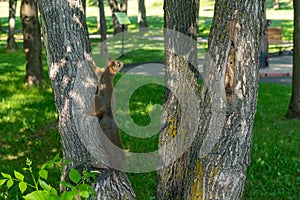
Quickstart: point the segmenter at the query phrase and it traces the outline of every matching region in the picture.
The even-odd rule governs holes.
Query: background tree
[[[64,159],[70,159],[71,163],[65,168],[62,177],[63,181],[68,173],[69,167],[82,168],[84,165],[87,169],[99,173],[96,177],[96,183],[90,183],[95,189],[97,195],[97,199],[134,199],[135,195],[125,173],[108,167],[104,162],[107,158],[108,151],[104,146],[106,143],[104,135],[99,126],[98,118],[88,113],[92,107],[92,100],[96,92],[98,82],[88,63],[91,58],[91,50],[83,6],[81,1],[73,0],[69,1],[53,0],[38,0],[43,27],[43,32],[50,78],[54,95],[56,107],[59,117],[59,130],[62,142]]]
[[[264,68],[268,66],[269,64],[269,60],[268,55],[269,57],[268,50],[268,25],[269,27],[266,17],[266,0],[263,6],[263,16],[262,20],[263,26],[261,40],[261,46],[260,63],[260,68]]]
[[[123,12],[127,13],[127,0],[121,0],[120,3],[120,8],[117,0],[108,0],[108,2],[110,6],[112,13],[112,17],[114,29],[114,33],[115,35],[122,32],[122,26],[118,21],[114,13],[117,12]],[[127,25],[125,25],[125,30],[127,30]]]
[[[1,18],[0,20],[0,32],[3,32],[2,23],[1,22]]]
[[[143,0],[138,0],[138,20],[139,28],[144,28],[148,27],[147,22],[146,14],[145,1]]]
[[[280,9],[280,7],[279,0],[273,0],[273,9]]]
[[[160,149],[167,148],[175,138],[179,138],[174,145],[173,151],[162,151],[160,155],[160,163],[170,163],[176,153],[181,156],[175,162],[159,171],[158,199],[240,199],[246,178],[247,168],[249,164],[252,136],[252,129],[256,107],[258,82],[258,75],[261,33],[262,29],[262,22],[256,19],[262,19],[264,1],[256,0],[252,1],[234,0],[216,0],[213,20],[209,37],[209,46],[204,65],[203,82],[198,93],[198,73],[195,69],[195,59],[196,51],[194,46],[190,45],[189,51],[184,49],[174,52],[180,46],[176,41],[165,38],[166,82],[171,91],[175,91],[177,96],[166,89],[163,115],[165,124],[159,139]],[[164,0],[165,15],[164,19],[166,28],[184,33],[194,40],[196,39],[196,30],[195,1],[175,0]],[[179,150],[185,145],[191,143],[191,146],[181,155]]]
[[[22,23],[23,39],[23,45],[26,58],[26,75],[25,79],[27,84],[32,85],[42,83],[44,80],[41,46],[42,48],[41,37],[40,26],[38,18],[37,4],[37,0],[22,0],[20,14]]]
[[[103,0],[98,0],[99,14],[100,22],[100,26],[101,42],[101,56],[103,57],[107,57],[108,55],[108,51],[106,42],[107,36],[107,27],[106,23],[105,14],[104,4]]]
[[[18,48],[17,44],[15,40],[14,34],[15,30],[15,22],[16,4],[17,0],[9,0],[9,26],[8,31],[7,48],[9,50],[16,50]]]
[[[287,117],[292,118],[300,118],[300,59],[299,61],[300,53],[300,37],[299,33],[300,29],[300,13],[299,15],[300,9],[300,2],[297,0],[293,0],[294,6],[294,30],[293,39],[294,43],[293,60],[293,68],[292,89],[292,94],[289,107],[287,114]]]

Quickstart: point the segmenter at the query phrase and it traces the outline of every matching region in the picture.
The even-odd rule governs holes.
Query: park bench
[[[275,45],[276,48],[279,48],[279,56],[282,52],[282,48],[286,48],[291,47],[293,46],[293,42],[284,42],[282,39],[282,29],[279,27],[275,27],[277,28],[268,28],[268,44],[271,45]]]

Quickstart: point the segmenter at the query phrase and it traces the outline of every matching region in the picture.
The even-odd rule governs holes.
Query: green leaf
[[[64,191],[61,196],[61,199],[66,200],[72,200],[77,196],[77,192],[75,191]]]
[[[12,179],[12,177],[8,174],[1,172],[1,173],[3,177],[8,179]]]
[[[65,166],[71,163],[71,159],[67,159],[63,164]]]
[[[52,187],[45,182],[46,181],[39,180],[39,183],[42,188],[43,189],[47,191],[50,191]]]
[[[72,188],[70,189],[76,191],[76,187],[71,184],[67,182],[61,182],[60,184],[65,187]]]
[[[24,176],[19,172],[14,170],[14,174],[15,176],[18,180],[23,181],[24,180]]]
[[[22,197],[26,200],[58,200],[61,199],[57,196],[53,196],[49,193],[44,191],[38,190],[36,191],[35,191],[25,196]]]
[[[28,171],[30,169],[28,168],[23,168],[23,171]]]
[[[48,176],[48,171],[46,170],[40,170],[39,172],[39,176],[44,179],[47,180]]]
[[[86,191],[81,191],[80,190],[79,195],[84,198],[89,198],[90,195],[89,195],[88,191],[84,190]]]
[[[30,167],[32,163],[32,161],[28,158],[26,158],[26,165]]]
[[[72,168],[71,169],[69,173],[69,176],[70,180],[76,184],[78,184],[81,179],[81,175],[80,174],[76,169]]]
[[[7,181],[7,184],[8,190],[14,183],[15,182],[11,179]]]
[[[92,195],[96,194],[95,193],[93,189],[90,185],[86,184],[81,184],[76,187],[81,191],[87,191],[88,193],[88,194]]]
[[[53,159],[54,161],[58,161],[60,158],[60,153],[57,153]]]
[[[23,193],[26,191],[27,187],[27,183],[23,182],[20,182],[19,184],[19,188],[22,194]]]
[[[1,186],[9,179],[1,179],[0,182],[0,186]]]
[[[58,193],[57,190],[56,190],[52,187],[49,192],[50,192],[50,194],[57,196]]]

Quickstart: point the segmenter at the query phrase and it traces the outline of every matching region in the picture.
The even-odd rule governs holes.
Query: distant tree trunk
[[[0,32],[3,32],[2,23],[1,22],[1,18],[0,20]]]
[[[294,33],[293,38],[294,42],[293,61],[293,68],[292,89],[292,94],[288,111],[286,116],[290,118],[300,118],[300,59],[299,61],[300,53],[300,37],[299,33],[300,29],[300,13],[299,15],[300,9],[300,1],[298,0],[294,0]]]
[[[180,38],[175,34],[174,38],[165,36],[165,57],[166,69],[165,82],[169,90],[165,90],[165,98],[163,116],[163,128],[159,139],[160,151],[159,164],[170,164],[158,171],[159,177],[157,199],[240,199],[243,191],[247,170],[250,160],[250,154],[252,138],[252,130],[256,108],[259,73],[259,60],[262,25],[261,19],[264,1],[258,0],[249,1],[239,0],[216,0],[214,16],[209,37],[209,48],[205,59],[203,77],[203,82],[199,92],[198,87],[198,80],[197,63],[195,66],[196,50],[195,45],[187,45],[179,44]],[[175,0],[164,0],[165,16],[165,27],[183,33],[196,40],[196,30],[195,1]],[[173,151],[163,151],[164,148],[169,148]],[[177,156],[176,162],[172,162],[175,156]],[[194,63],[194,69],[190,63]]]
[[[40,26],[38,18],[37,5],[36,0],[22,0],[21,5],[21,14],[20,14],[22,22],[23,40],[23,45],[26,58],[26,75],[25,80],[27,84],[32,85],[38,84],[43,82],[44,80],[43,67],[41,46],[42,48],[41,37]]]
[[[8,31],[7,48],[9,50],[16,50],[18,48],[17,44],[15,40],[14,34],[15,28],[15,20],[16,6],[17,0],[9,0],[9,26]]]
[[[147,23],[146,12],[145,4],[144,0],[138,0],[138,20],[139,28],[144,28],[148,27]]]
[[[266,16],[266,0],[264,5],[263,12],[263,19],[262,17],[263,27],[262,33],[261,46],[260,63],[260,68],[265,68],[269,65],[268,50],[268,26]]]
[[[62,180],[66,177],[70,167],[80,168],[82,166],[86,166],[88,170],[97,171],[96,182],[88,183],[94,188],[97,195],[97,200],[104,199],[135,199],[134,193],[125,173],[109,167],[107,163],[109,150],[103,147],[107,144],[104,134],[99,125],[98,118],[89,114],[92,108],[92,100],[97,89],[97,85],[98,81],[93,73],[89,64],[91,57],[91,50],[84,11],[82,13],[82,2],[75,0],[66,1],[56,0],[38,0],[43,26],[44,40],[46,51],[49,73],[59,118],[59,128],[63,149],[64,160],[70,159],[71,163],[63,171]]]
[[[127,0],[121,0],[120,5],[120,10],[121,12],[125,12],[127,15],[127,9],[128,5]]]
[[[107,28],[105,16],[104,4],[103,0],[98,0],[99,11],[100,25],[101,42],[101,57],[107,57],[108,55],[108,51],[106,42],[107,36]]]
[[[120,7],[120,9],[117,1],[118,0],[108,0],[108,2],[110,6],[112,13],[112,17],[114,29],[114,33],[115,35],[122,32],[122,24],[121,26],[117,19],[114,13],[117,12],[123,12],[127,13],[127,0],[121,0]],[[125,25],[125,30],[127,30],[127,25]]]
[[[279,0],[273,0],[273,9],[280,9],[280,7]]]

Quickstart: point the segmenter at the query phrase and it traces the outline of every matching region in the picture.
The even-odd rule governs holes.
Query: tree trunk
[[[108,51],[106,42],[107,36],[106,37],[107,32],[107,28],[105,16],[104,4],[103,0],[98,0],[99,11],[100,25],[101,43],[100,47],[101,52],[100,56],[105,58],[108,57]]]
[[[240,199],[246,178],[246,173],[250,160],[250,155],[252,136],[252,128],[256,109],[261,30],[262,32],[262,22],[258,20],[262,18],[264,1],[255,0],[246,2],[242,0],[216,0],[215,5],[215,11],[209,39],[209,46],[204,65],[203,81],[199,93],[197,82],[198,72],[189,63],[194,63],[194,59],[188,58],[189,62],[183,62],[184,58],[196,54],[192,45],[188,52],[181,46],[179,51],[173,52],[176,48],[165,49],[166,53],[166,84],[170,91],[165,91],[165,98],[163,120],[165,124],[160,136],[160,149],[167,148],[173,148],[173,152],[161,150],[160,163],[168,166],[159,171],[158,199]],[[195,1],[164,0],[165,16],[165,27],[184,33],[195,39],[195,33],[194,29],[196,18],[191,16],[195,5]],[[181,39],[175,36],[173,40],[168,37],[165,41],[165,47]],[[172,162],[177,158],[176,162]]]
[[[15,0],[9,0],[9,26],[8,31],[7,48],[9,50],[16,50],[18,48],[17,44],[15,40],[14,34],[15,28],[15,19],[16,7],[17,1]]]
[[[300,13],[299,15],[300,9],[300,3],[298,0],[294,0],[294,33],[293,38],[294,42],[293,61],[293,68],[292,89],[292,94],[289,107],[287,114],[287,117],[292,118],[300,118],[300,66],[300,62],[299,58],[300,54],[300,37],[299,33],[300,29]]]
[[[3,32],[2,23],[0,18],[0,32]]]
[[[144,0],[138,0],[138,20],[139,28],[144,28],[148,27],[147,22],[146,15],[146,11],[145,4]]]
[[[117,0],[108,0],[108,2],[110,6],[112,13],[112,18],[114,29],[114,35],[118,34],[122,32],[122,27],[120,23],[118,22],[117,18],[114,13],[116,12],[120,12],[120,11]]]
[[[261,46],[260,63],[260,68],[267,68],[265,67],[269,66],[268,49],[268,25],[266,17],[266,0],[264,5],[263,12],[263,19],[262,17],[263,27],[261,39]]]
[[[120,10],[121,12],[125,12],[127,15],[127,9],[128,5],[127,0],[121,0],[120,5]]]
[[[280,7],[279,0],[273,0],[273,9],[280,9]]]
[[[27,84],[32,85],[38,84],[44,82],[43,65],[42,61],[41,46],[41,35],[37,9],[37,4],[36,0],[22,0],[21,5],[21,14],[23,37],[23,44],[24,50],[26,57],[26,75],[25,80]]]
[[[197,0],[196,3],[196,7],[197,15],[196,13],[197,19],[196,17],[197,30],[196,28],[197,32],[197,37],[199,34],[199,20],[200,6],[200,0]]]
[[[105,136],[99,125],[98,118],[90,114],[92,107],[92,100],[96,92],[98,80],[88,64],[91,59],[91,51],[85,17],[83,10],[82,2],[74,0],[70,1],[52,0],[42,0],[38,1],[41,14],[46,52],[50,78],[59,117],[59,128],[63,149],[64,160],[70,159],[71,163],[65,168],[61,179],[64,180],[70,167],[79,167],[83,165],[92,170],[99,172],[96,178],[96,183],[90,183],[95,189],[97,195],[97,199],[135,199],[134,193],[125,173],[110,167],[108,156],[111,149],[104,148],[108,145],[108,140]]]
[[[184,153],[184,145],[179,144],[169,145],[173,139],[177,141],[177,137],[184,138],[185,134],[189,134],[188,126],[193,126],[197,119],[195,111],[199,109],[199,99],[196,94],[198,90],[198,80],[199,74],[195,68],[197,65],[196,27],[197,29],[196,20],[197,15],[196,6],[196,0],[187,1],[185,0],[164,0],[164,12],[165,62],[166,67],[165,82],[165,96],[162,121],[164,125],[159,137],[159,149],[167,148],[159,154],[159,161],[160,165],[170,164],[158,171],[158,176],[157,199],[184,199],[185,190],[184,189],[187,173],[189,154],[188,152]],[[172,162],[179,156],[175,163]],[[190,114],[191,108],[193,110]]]

